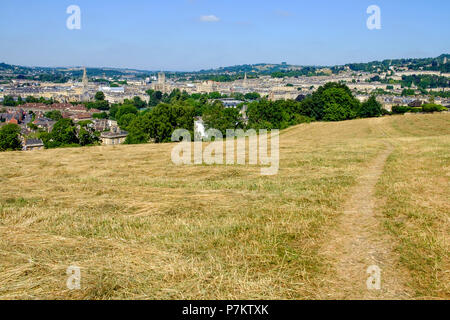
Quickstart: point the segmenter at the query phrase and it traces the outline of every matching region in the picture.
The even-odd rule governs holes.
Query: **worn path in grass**
[[[332,230],[326,238],[326,242],[322,249],[322,253],[330,264],[331,268],[327,278],[323,281],[319,295],[321,299],[355,299],[359,300],[374,299],[406,299],[411,297],[405,285],[405,274],[396,268],[396,260],[393,256],[389,239],[382,233],[382,229],[377,218],[375,187],[382,173],[387,159],[394,149],[393,144],[387,143],[386,148],[370,165],[363,175],[358,180],[357,185],[350,190],[349,198],[345,204],[341,218],[336,228]],[[378,266],[381,270],[381,290],[368,290],[366,282],[369,277],[367,272],[368,266]]]

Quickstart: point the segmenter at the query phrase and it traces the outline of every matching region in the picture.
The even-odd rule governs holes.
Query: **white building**
[[[206,132],[203,120],[200,118],[196,118],[194,122],[194,135],[198,137],[201,137],[202,139],[206,137]]]
[[[106,93],[123,93],[125,92],[125,88],[123,87],[99,87],[99,91]]]

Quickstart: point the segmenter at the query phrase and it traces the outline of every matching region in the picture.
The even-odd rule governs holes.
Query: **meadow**
[[[171,160],[172,144],[124,145],[0,153],[0,299],[296,299],[385,298],[383,289],[374,296],[360,296],[355,292],[343,295],[340,289],[338,265],[323,248],[357,237],[365,222],[338,237],[331,236],[341,227],[346,206],[364,174],[383,153],[387,159],[380,164],[380,175],[370,195],[376,205],[369,213],[377,223],[372,234],[386,242],[384,261],[394,273],[385,275],[402,279],[394,283],[402,294],[393,298],[422,299],[450,299],[449,217],[450,137],[450,112],[440,114],[395,116],[330,123],[318,122],[292,127],[280,132],[280,167],[277,176],[261,176],[260,167],[253,165],[174,165]],[[68,290],[66,268],[79,265],[82,277],[80,290]],[[367,265],[357,266],[364,278]],[[342,255],[352,254],[342,249]]]

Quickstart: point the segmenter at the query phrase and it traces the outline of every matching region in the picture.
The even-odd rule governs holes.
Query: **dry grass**
[[[421,123],[420,118],[415,117],[408,122],[395,122],[394,126],[399,132],[413,136],[396,139],[396,150],[388,160],[385,172],[378,185],[378,196],[385,201],[380,210],[383,214],[382,223],[395,240],[396,250],[399,256],[399,265],[405,267],[409,270],[411,277],[409,285],[414,291],[416,297],[424,299],[450,299],[450,245],[449,241],[450,225],[449,179],[450,175],[450,117],[441,117],[440,122],[432,121]]]
[[[280,139],[280,170],[277,176],[264,177],[257,166],[175,166],[170,161],[171,144],[83,148],[39,151],[31,153],[15,152],[0,154],[0,180],[2,188],[0,195],[0,299],[55,299],[312,299],[317,297],[317,289],[330,268],[317,252],[324,241],[324,231],[333,227],[351,188],[373,159],[383,150],[387,136],[398,145],[395,155],[389,161],[394,165],[412,158],[408,150],[421,153],[419,148],[425,148],[424,157],[433,158],[430,147],[440,148],[445,163],[434,158],[432,171],[423,171],[422,180],[431,174],[428,192],[440,201],[427,201],[429,211],[442,215],[438,225],[420,229],[415,224],[404,232],[408,238],[423,232],[443,242],[442,228],[448,228],[448,210],[443,212],[447,200],[442,193],[435,192],[436,185],[432,179],[448,184],[449,114],[438,115],[359,120],[336,123],[316,123],[294,127],[282,132]],[[66,268],[71,265],[82,267],[82,289],[77,291],[66,290]],[[413,173],[400,175],[388,172],[382,183],[385,189],[398,187],[398,183],[409,183]],[[415,206],[418,197],[427,198],[424,189],[414,189],[411,184],[411,189],[403,189],[410,202],[402,202],[402,206]],[[441,277],[436,283],[441,285],[449,265],[444,253],[432,247],[431,252],[441,257]],[[388,199],[387,205],[397,208],[396,200]],[[400,255],[405,239],[398,237]],[[396,218],[386,214],[386,224]],[[422,284],[412,282],[419,292]],[[426,282],[424,290],[434,290]],[[413,257],[404,264],[420,260]],[[438,296],[449,294],[440,289]],[[446,168],[447,176],[440,171]]]

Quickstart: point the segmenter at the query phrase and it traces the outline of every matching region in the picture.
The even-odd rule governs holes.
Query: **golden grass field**
[[[329,236],[339,225],[344,205],[357,181],[389,144],[393,147],[375,189],[378,236],[387,238],[392,245],[389,263],[401,272],[402,284],[411,299],[450,299],[449,217],[450,137],[450,113],[427,115],[408,115],[330,123],[303,124],[283,131],[280,136],[280,171],[276,176],[261,176],[258,166],[221,165],[175,166],[171,161],[172,144],[57,149],[31,152],[0,153],[0,299],[312,299],[341,297],[338,286],[331,291],[326,285],[336,274],[336,265],[321,252],[323,247],[343,240]],[[71,264],[82,268],[81,290],[68,290],[66,270]]]

